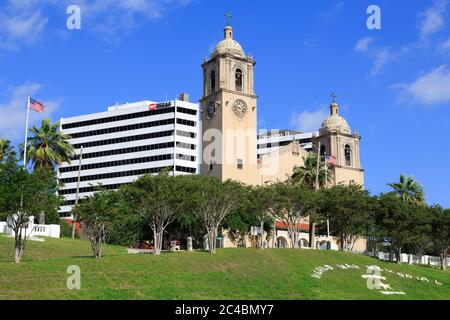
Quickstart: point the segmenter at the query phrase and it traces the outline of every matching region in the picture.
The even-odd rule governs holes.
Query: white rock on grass
[[[385,291],[380,291],[382,294],[387,295],[404,295],[407,293],[401,292]]]

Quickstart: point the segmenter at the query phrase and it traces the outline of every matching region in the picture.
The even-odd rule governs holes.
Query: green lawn
[[[338,252],[280,249],[259,250],[253,249],[222,249],[215,255],[202,252],[188,252],[166,253],[159,257],[151,255],[128,255],[123,247],[109,246],[104,247],[105,256],[98,262],[91,258],[89,242],[66,239],[48,239],[44,242],[29,242],[23,261],[19,266],[12,263],[13,239],[0,236],[0,299],[450,299],[450,273],[426,267],[403,265],[382,262],[360,255]],[[369,290],[366,285],[366,280],[360,277],[365,273],[365,266],[373,264],[399,272],[411,274],[415,279],[406,279],[387,272],[381,274],[388,279],[384,282],[390,284],[393,290],[406,292],[406,296],[386,296],[375,290]],[[67,290],[66,285],[68,275],[66,271],[69,265],[78,265],[81,269],[81,290]],[[315,267],[325,264],[331,265],[335,270],[325,272],[321,280],[310,277]],[[343,263],[359,265],[361,270],[341,270],[335,266]],[[415,276],[427,277],[431,282],[419,282]],[[440,281],[441,286],[435,285],[434,280]]]

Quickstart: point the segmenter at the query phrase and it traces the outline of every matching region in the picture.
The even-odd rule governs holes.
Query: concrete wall
[[[441,263],[440,258],[436,256],[423,255],[420,259],[417,255],[407,254],[403,253],[405,254],[401,254],[401,262],[404,263],[423,265],[428,265],[433,266],[440,267]],[[378,258],[385,261],[389,260],[389,253],[381,252],[378,253]],[[447,265],[450,265],[450,258],[447,258]],[[394,258],[395,260],[395,255]]]
[[[60,225],[33,225],[22,232],[28,237],[41,237],[60,238]],[[14,236],[15,232],[10,228],[8,227],[6,222],[0,222],[0,234],[5,234],[9,236]]]

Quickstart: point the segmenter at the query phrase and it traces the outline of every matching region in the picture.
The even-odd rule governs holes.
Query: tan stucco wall
[[[307,151],[300,147],[298,143],[294,141],[286,147],[283,147],[278,150],[266,155],[262,156],[258,167],[259,171],[260,180],[259,184],[264,185],[273,183],[287,181],[293,173],[295,167],[302,166],[304,163],[303,157],[307,157]]]

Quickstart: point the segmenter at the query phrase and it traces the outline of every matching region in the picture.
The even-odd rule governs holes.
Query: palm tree
[[[317,167],[317,155],[314,153],[309,153],[307,157],[303,157],[304,166],[296,167],[295,168],[290,180],[295,184],[298,184],[310,189],[316,189]],[[322,157],[319,161],[319,172],[318,176],[319,184],[318,188],[323,187],[327,184],[332,181],[332,176],[331,172]],[[316,219],[315,215],[309,215],[309,222],[310,248],[314,249],[314,243],[316,224]]]
[[[410,203],[421,205],[425,204],[425,198],[423,188],[413,177],[406,176],[402,174],[400,176],[399,182],[395,183],[389,183],[388,185],[392,188],[394,193],[405,202]]]
[[[40,129],[35,126],[29,130],[34,135],[28,138],[27,143],[27,160],[34,162],[34,169],[53,169],[55,164],[60,164],[63,162],[70,162],[70,161],[74,154],[74,147],[68,142],[69,136],[59,131],[59,122],[52,123],[50,119],[43,119]],[[23,144],[21,148],[23,155]]]
[[[6,139],[2,138],[0,138],[0,161],[1,163],[4,159],[6,154],[7,154],[11,147],[10,141]]]
[[[311,189],[313,189],[316,187],[317,165],[317,155],[313,153],[309,153],[307,157],[303,157],[304,166],[295,167],[291,179],[294,184],[299,184]],[[325,161],[321,158],[319,166],[319,187],[325,186],[325,181],[328,180],[328,183],[332,182],[332,174],[327,165],[325,165]]]

